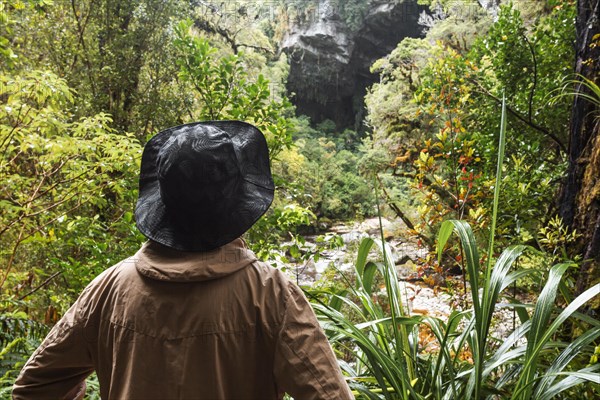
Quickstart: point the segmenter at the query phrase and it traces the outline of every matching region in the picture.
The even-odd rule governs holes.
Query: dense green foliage
[[[24,360],[41,338],[45,329],[21,330],[9,327],[43,323],[54,324],[85,286],[100,272],[136,251],[144,238],[136,230],[133,218],[141,144],[160,127],[206,118],[236,118],[255,123],[265,132],[274,162],[281,151],[291,145],[291,108],[279,81],[274,85],[264,78],[263,72],[276,79],[285,79],[286,67],[285,58],[268,60],[261,54],[235,54],[219,40],[204,38],[186,22],[176,21],[179,8],[160,2],[90,3],[2,2],[2,65],[0,80],[0,208],[0,290],[0,307],[7,322],[3,324],[2,387],[11,383]],[[264,229],[266,225],[258,226],[250,235],[260,254],[270,255],[268,246],[296,225],[310,223],[305,217],[297,218],[288,212],[290,205],[278,200],[268,216],[274,226],[281,222],[281,230]],[[29,41],[36,40],[43,44],[51,38],[60,38],[65,47],[50,46],[50,53]],[[299,216],[310,216],[310,211],[297,207]],[[167,25],[159,20],[168,12]],[[279,179],[278,184],[285,187],[286,181]]]
[[[557,183],[565,170],[570,101],[553,95],[561,89],[572,68],[575,4],[561,1],[545,8],[529,2],[501,7],[496,22],[482,11],[465,14],[460,1],[432,5],[446,17],[432,24],[425,39],[405,39],[389,56],[372,66],[382,77],[366,97],[373,137],[364,165],[369,173],[379,174],[390,209],[430,245],[432,236],[441,228],[438,245],[440,252],[452,225],[439,225],[450,216],[461,236],[464,245],[423,259],[422,269],[442,273],[458,263],[471,290],[472,311],[450,317],[448,321],[412,318],[395,322],[394,306],[372,304],[370,283],[376,267],[372,266],[365,284],[359,279],[364,273],[360,263],[366,256],[359,253],[356,275],[358,289],[351,289],[349,298],[332,295],[333,308],[320,309],[335,326],[331,328],[332,340],[354,355],[348,373],[356,378],[356,389],[372,399],[377,392],[388,398],[419,398],[431,395],[441,398],[479,398],[493,394],[501,398],[551,398],[580,381],[597,381],[588,362],[598,338],[597,320],[586,320],[594,327],[575,341],[586,342],[586,355],[574,354],[584,348],[567,342],[548,343],[565,315],[575,310],[565,311],[545,333],[558,286],[564,295],[574,286],[565,265],[576,255],[567,245],[575,240],[578,233],[566,230],[559,219],[551,219]],[[528,283],[530,274],[546,275],[551,262],[568,262],[551,268],[549,280],[538,302],[526,346],[515,346],[529,328],[528,315],[519,311],[523,325],[501,346],[487,340],[497,296],[509,283],[499,283],[504,279],[521,286]],[[500,98],[507,97],[506,154],[505,168],[495,171]],[[526,269],[509,274],[509,268],[524,248],[511,246],[495,258],[502,248],[515,243],[527,243],[549,252],[519,259]],[[417,346],[424,325],[436,338],[441,352],[424,357]],[[487,263],[483,277],[475,243],[489,232],[498,236],[483,253]],[[567,367],[569,359],[582,371],[561,381],[555,373]],[[569,393],[565,397],[592,398],[595,392]],[[597,287],[587,292],[585,301],[596,302]],[[413,348],[399,346],[406,334]],[[472,318],[465,329],[458,327],[464,317]],[[462,346],[467,346],[466,360],[459,358]],[[390,296],[399,289],[390,288],[386,277],[386,289]],[[394,267],[377,267],[385,275]],[[409,354],[408,367],[398,365]],[[409,196],[419,196],[415,208]],[[542,365],[551,365],[543,378]],[[363,315],[358,319],[348,319],[348,315]],[[490,177],[502,175],[502,179],[495,182]],[[491,193],[501,194],[494,202]],[[573,301],[567,293],[565,302]],[[358,298],[357,305],[348,301]]]
[[[131,212],[122,208],[133,200],[133,179],[138,169],[137,162],[141,149],[139,143],[130,135],[119,135],[110,128],[110,117],[105,114],[74,120],[67,110],[74,101],[72,93],[63,80],[48,72],[33,71],[20,76],[5,75],[0,93],[7,99],[0,115],[0,129],[3,147],[0,173],[3,183],[1,190],[3,212],[0,221],[0,240],[2,244],[2,274],[0,285],[3,289],[14,288],[14,298],[23,299],[32,282],[46,277],[62,260],[75,256],[72,252],[83,247],[84,251],[77,254],[77,263],[82,262],[95,247],[104,245],[87,242],[91,237],[81,236],[80,229],[88,229],[92,237],[96,228],[100,231],[109,227],[119,231],[125,241],[131,237],[131,229],[116,229],[120,225],[131,223]],[[94,265],[86,274],[74,271],[78,267],[74,264],[63,278],[68,281],[76,280],[75,294],[83,283],[105,268]],[[47,248],[54,248],[53,254],[47,254]],[[105,238],[100,235],[94,238],[97,242]],[[29,280],[30,285],[18,284]],[[13,271],[15,265],[20,267]]]
[[[341,133],[335,131],[335,127],[332,122],[327,120],[312,128],[306,125],[297,127],[295,138],[296,150],[301,161],[294,174],[290,175],[300,186],[304,195],[304,204],[315,212],[317,216],[332,219],[350,219],[374,214],[374,201],[371,191],[372,183],[367,182],[359,173],[358,162],[364,153],[358,149],[359,145],[357,134],[349,129]]]
[[[521,245],[507,247],[492,264],[491,257],[483,270],[475,236],[469,224],[461,220],[445,220],[439,231],[437,253],[441,261],[445,246],[454,231],[460,238],[468,275],[472,307],[462,311],[455,311],[445,320],[428,316],[410,316],[409,299],[398,280],[391,250],[382,237],[377,241],[371,238],[364,239],[359,247],[355,268],[355,285],[340,292],[312,293],[326,297],[314,306],[324,320],[324,325],[331,341],[346,353],[347,363],[341,364],[352,380],[353,389],[366,398],[407,399],[469,399],[473,398],[548,399],[567,393],[567,398],[573,398],[572,387],[585,382],[596,383],[600,364],[593,360],[595,351],[593,343],[600,338],[600,321],[576,312],[600,294],[600,283],[590,288],[575,299],[565,298],[567,307],[555,308],[555,301],[560,288],[564,288],[563,275],[574,263],[555,264],[548,272],[545,284],[535,304],[524,304],[513,298],[505,307],[518,310],[519,324],[513,323],[513,331],[505,337],[500,337],[490,328],[503,291],[525,275],[541,273],[535,270],[514,268],[515,261],[524,255],[528,247]],[[493,249],[506,137],[506,106],[503,100],[502,117],[499,139],[496,180],[493,198],[489,247]],[[556,338],[557,331],[569,318],[584,332],[571,343]],[[375,274],[382,274],[387,297],[384,302],[373,294]],[[370,248],[377,243],[384,260],[378,262],[368,261]],[[591,386],[580,398],[593,398],[599,392]],[[429,334],[434,338],[427,343],[421,338]],[[434,341],[436,351],[424,349]],[[526,308],[533,308],[532,316],[527,312]]]
[[[442,275],[442,287],[451,268],[463,272],[463,306],[444,319],[413,315],[397,276],[391,248],[383,239],[366,238],[359,244],[354,270],[348,274],[333,269],[308,292],[356,395],[365,399],[594,398],[598,393],[600,322],[585,311],[598,305],[598,284],[574,297],[573,278],[581,261],[573,248],[581,234],[567,228],[556,214],[557,187],[565,172],[574,81],[573,70],[576,4],[570,0],[517,1],[486,9],[471,1],[419,1],[431,10],[421,20],[426,30],[422,38],[407,38],[371,68],[381,78],[366,94],[368,137],[348,129],[340,133],[331,121],[316,122],[296,115],[285,88],[289,67],[285,54],[277,55],[277,45],[291,25],[334,12],[350,31],[358,31],[374,1],[293,1],[183,2],[171,0],[82,1],[12,0],[0,2],[0,395],[6,397],[21,366],[46,333],[95,275],[137,250],[144,239],[136,229],[133,214],[141,149],[149,137],[166,127],[196,120],[238,119],[257,124],[267,137],[277,191],[273,206],[245,237],[260,258],[281,262],[317,260],[320,250],[339,247],[340,237],[321,237],[309,245],[300,234],[317,232],[337,220],[353,221],[377,215],[404,220],[403,240],[416,239],[429,255],[414,260],[425,283],[434,283],[427,274]],[[503,336],[492,328],[499,307],[515,310],[514,330]],[[516,288],[539,288],[532,302],[518,301]],[[583,80],[589,89],[586,100],[598,104],[600,93],[594,80]],[[98,398],[98,378],[89,378],[88,398]],[[462,242],[445,247],[454,231]]]
[[[467,4],[453,2],[444,8],[447,18],[432,26],[424,39],[406,39],[387,57],[374,64],[373,69],[381,74],[381,83],[375,85],[366,98],[370,123],[373,127],[373,148],[382,148],[388,154],[387,162],[373,165],[371,172],[398,178],[394,185],[413,189],[399,191],[405,198],[387,197],[391,205],[406,204],[406,194],[417,196],[420,204],[410,223],[415,227],[415,234],[431,238],[443,220],[449,217],[469,221],[478,236],[489,230],[491,195],[494,184],[490,177],[494,172],[500,98],[506,94],[508,112],[507,159],[504,176],[500,217],[498,223],[501,243],[539,243],[539,231],[547,222],[552,212],[557,183],[565,169],[570,102],[564,98],[556,99],[553,93],[561,88],[572,67],[574,31],[574,3],[558,2],[548,9],[539,9],[535,3],[518,3],[501,7],[496,22],[482,11],[464,14]],[[523,19],[519,7],[536,18]],[[431,256],[426,265],[436,265]],[[534,7],[534,13],[525,7]]]

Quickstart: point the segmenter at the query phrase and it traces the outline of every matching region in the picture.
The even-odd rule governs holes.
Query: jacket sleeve
[[[295,398],[304,400],[319,399],[345,400],[354,398],[342,375],[333,351],[326,337],[320,327],[311,306],[299,288],[290,282],[288,288],[288,296],[285,302],[285,309],[276,343],[274,365],[274,374],[279,392],[285,392]]]
[[[72,306],[58,323],[53,328],[38,348],[32,355],[24,366],[13,387],[12,396],[14,400],[39,399],[82,399],[85,392],[85,380],[94,370],[92,360],[84,337],[82,324],[77,320],[78,301]]]

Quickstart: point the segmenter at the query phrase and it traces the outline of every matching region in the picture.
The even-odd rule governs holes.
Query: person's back
[[[88,286],[25,366],[13,389],[13,399],[74,398],[86,376],[95,370],[99,379],[102,399],[280,399],[285,391],[298,399],[346,399],[352,396],[342,376],[332,351],[306,299],[298,287],[279,271],[257,260],[241,239],[235,239],[210,250],[183,251],[151,240],[132,257],[106,270]]]

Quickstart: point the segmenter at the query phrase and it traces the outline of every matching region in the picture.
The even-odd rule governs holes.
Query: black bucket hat
[[[171,248],[186,251],[206,251],[214,249],[232,241],[248,230],[270,207],[274,194],[274,183],[271,175],[267,143],[261,131],[252,125],[241,121],[207,121],[176,126],[160,132],[147,143],[143,151],[139,184],[139,195],[135,211],[137,227],[147,238]]]

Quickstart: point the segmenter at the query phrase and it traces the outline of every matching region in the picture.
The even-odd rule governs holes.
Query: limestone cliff
[[[281,50],[288,54],[290,61],[290,73],[288,81],[288,90],[296,95],[291,99],[297,107],[298,113],[310,116],[315,123],[329,118],[334,121],[339,128],[349,128],[358,129],[364,113],[363,98],[367,87],[377,81],[377,77],[369,71],[373,62],[391,52],[403,38],[421,36],[421,28],[417,23],[422,7],[416,4],[416,0],[390,1],[364,0],[363,4],[355,1],[362,9],[350,16],[344,6],[344,0],[320,0],[301,18],[293,19],[281,43]]]

